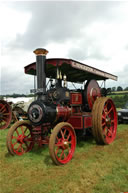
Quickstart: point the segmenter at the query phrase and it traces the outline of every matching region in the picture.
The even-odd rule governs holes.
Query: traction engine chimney
[[[36,55],[36,67],[37,83],[37,91],[38,99],[41,100],[45,101],[46,95],[46,66],[45,62],[46,60],[46,56],[48,52],[47,50],[42,48],[39,48],[33,51]]]

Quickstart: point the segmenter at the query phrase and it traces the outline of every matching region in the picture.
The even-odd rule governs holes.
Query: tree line
[[[123,108],[128,101],[128,94],[126,95],[112,95],[111,97],[113,100],[116,107],[117,108]]]
[[[11,96],[11,98],[24,97],[34,97],[34,95],[32,94],[27,94],[29,95],[24,94],[20,94],[14,93],[13,94],[9,94],[3,95],[0,96],[0,99],[3,99],[5,97],[6,98],[10,98]]]
[[[111,87],[110,90],[111,92],[120,91],[128,91],[128,87],[124,88],[124,89],[120,86],[116,87]]]

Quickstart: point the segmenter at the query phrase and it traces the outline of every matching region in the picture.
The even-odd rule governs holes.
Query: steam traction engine
[[[116,136],[117,124],[117,113],[112,99],[108,98],[104,96],[96,80],[104,80],[109,79],[117,80],[117,77],[113,75],[70,59],[61,59],[57,58],[51,59],[46,59],[47,50],[43,49],[37,49],[33,52],[36,54],[36,63],[33,63],[25,67],[25,74],[37,75],[37,89],[32,90],[37,94],[37,99],[31,103],[28,109],[28,121],[18,121],[9,130],[7,138],[7,148],[12,155],[21,155],[31,150],[36,142],[40,146],[44,144],[49,144],[49,152],[52,159],[55,164],[60,165],[68,163],[72,158],[74,154],[76,146],[76,130],[85,132],[89,128],[91,129],[95,139],[98,144],[109,144],[113,142]],[[75,89],[69,90],[67,87],[67,81],[78,83],[76,82],[82,83],[86,82],[83,89]],[[49,89],[46,88],[46,77],[49,78]],[[55,82],[53,85],[53,78]]]

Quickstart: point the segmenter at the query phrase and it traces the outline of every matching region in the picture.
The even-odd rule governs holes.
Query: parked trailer
[[[109,144],[113,142],[116,136],[117,126],[117,115],[115,106],[111,98],[106,97],[106,94],[102,93],[97,81],[110,79],[117,80],[117,76],[111,74],[81,63],[72,59],[54,58],[46,59],[47,51],[48,50],[39,48],[34,51],[36,55],[36,62],[25,66],[25,74],[37,75],[37,88],[32,91],[37,94],[37,99],[33,102],[32,102],[28,108],[28,121],[20,121],[14,124],[8,132],[7,141],[7,148],[12,155],[22,155],[31,150],[36,143],[40,146],[47,143],[49,146],[49,152],[53,162],[57,165],[62,165],[68,163],[72,158],[74,154],[76,146],[76,131],[85,133],[87,129],[91,129],[92,132],[95,139],[98,144]],[[67,86],[67,82],[78,83],[84,83],[84,89],[69,89]],[[49,89],[46,88],[46,77],[49,78]],[[56,83],[52,83],[54,79]]]

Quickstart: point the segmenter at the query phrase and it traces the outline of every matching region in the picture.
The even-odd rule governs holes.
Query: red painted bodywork
[[[45,133],[48,131],[49,128],[50,130],[51,126],[49,123],[44,123],[46,124],[43,124],[39,126],[34,127],[32,130],[32,134],[33,138],[32,140],[35,144],[36,142],[41,148],[42,144],[49,144],[49,138],[50,137],[43,135],[45,136],[42,135],[42,130],[44,135]]]
[[[92,126],[92,116],[90,112],[81,112],[81,108],[80,107],[76,107],[76,106],[72,108],[70,108],[67,106],[62,106],[58,105],[57,108],[57,114],[56,121],[61,119],[61,121],[65,121],[71,124],[74,128],[75,129],[82,129],[91,128]]]
[[[67,122],[69,122],[74,128],[75,129],[85,129],[93,127],[92,126],[92,117],[91,113],[83,113],[79,114],[75,114],[71,115]]]
[[[70,93],[70,105],[82,105],[82,94],[80,93]]]
[[[70,108],[67,106],[62,106],[58,105],[57,108],[57,112],[56,121],[60,119],[62,120],[60,121],[65,121],[70,117],[71,113],[71,108]]]

